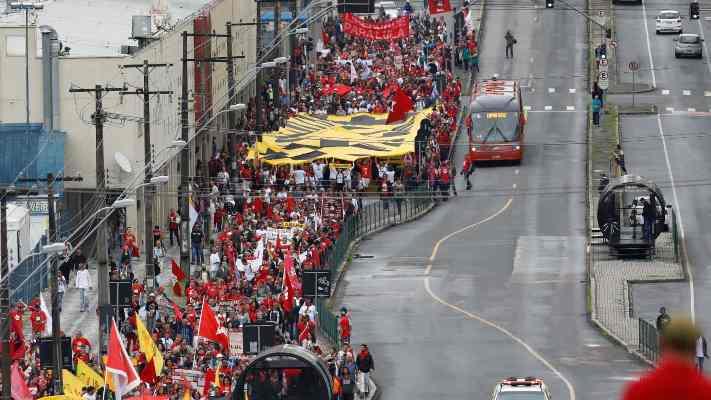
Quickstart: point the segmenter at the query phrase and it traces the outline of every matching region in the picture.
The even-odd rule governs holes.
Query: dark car
[[[685,57],[691,57],[702,58],[702,45],[703,39],[697,34],[682,34],[678,36],[680,37],[674,39],[674,52],[676,58]]]

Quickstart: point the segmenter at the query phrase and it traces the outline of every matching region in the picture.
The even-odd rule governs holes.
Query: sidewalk
[[[609,97],[606,106],[608,112],[602,116],[601,127],[594,127],[589,120],[588,137],[589,142],[588,155],[588,214],[590,231],[588,251],[589,283],[588,290],[591,321],[607,334],[645,362],[652,364],[652,361],[641,354],[639,346],[639,320],[634,314],[631,284],[652,283],[684,280],[685,276],[683,266],[675,261],[673,237],[671,232],[662,233],[656,240],[656,253],[652,260],[622,260],[611,257],[607,250],[607,245],[599,231],[597,220],[598,186],[601,172],[611,176],[618,176],[619,172],[616,167],[611,167],[610,156],[617,144],[621,143],[618,107],[611,103]],[[590,72],[592,78],[596,72],[593,67]],[[644,171],[639,172],[644,176]]]
[[[98,315],[96,311],[98,306],[97,277],[97,263],[95,259],[89,259],[88,262],[92,285],[92,290],[88,291],[87,296],[89,300],[88,312],[80,312],[80,291],[74,287],[74,282],[70,282],[63,299],[61,318],[61,330],[68,336],[74,336],[77,330],[81,330],[83,336],[89,340],[92,346],[92,350],[97,350],[99,322]],[[132,259],[133,270],[135,278],[142,282],[145,278],[144,257],[141,257]],[[169,257],[179,260],[179,246],[169,248],[167,252]],[[165,278],[171,273],[170,268],[163,265],[160,277]],[[25,332],[28,337],[31,333],[29,322],[25,322]],[[48,291],[44,291],[43,295],[48,305],[50,300]],[[71,277],[72,281],[74,277],[74,272]]]

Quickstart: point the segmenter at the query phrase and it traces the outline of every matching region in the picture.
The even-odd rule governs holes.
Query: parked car
[[[619,5],[626,4],[632,4],[641,5],[643,0],[613,0],[613,4],[621,4]]]
[[[655,25],[657,34],[664,32],[681,33],[683,32],[682,22],[682,18],[679,12],[674,10],[662,10],[656,18],[656,22]]]
[[[681,34],[678,38],[674,38],[674,52],[676,58],[685,57],[691,57],[702,58],[702,45],[703,39],[697,34]]]

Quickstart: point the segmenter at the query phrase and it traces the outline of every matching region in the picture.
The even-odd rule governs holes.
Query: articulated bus
[[[470,107],[472,130],[469,139],[470,160],[474,162],[489,161],[509,161],[520,163],[523,153],[524,130],[526,122],[519,83],[512,80],[499,80],[494,78],[492,79],[476,81],[473,87]]]

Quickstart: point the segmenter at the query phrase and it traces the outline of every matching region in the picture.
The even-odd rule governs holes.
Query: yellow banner
[[[414,152],[414,141],[422,120],[429,116],[431,110],[427,109],[411,115],[404,122],[387,125],[383,116],[363,113],[346,116],[329,116],[322,119],[302,112],[289,119],[285,127],[276,132],[264,134],[261,142],[251,148],[248,157],[273,165],[296,165],[322,159],[341,164],[369,157],[398,157]]]
[[[82,390],[84,386],[81,380],[73,374],[69,370],[63,369],[62,372],[63,389],[65,394],[82,398]]]
[[[76,370],[76,376],[82,381],[84,385],[93,387],[97,389],[104,385],[104,379],[102,379],[101,375],[94,370],[90,367],[82,360],[78,360]]]
[[[82,400],[82,397],[74,396],[65,394],[65,395],[46,396],[44,397],[39,398],[36,400]]]

